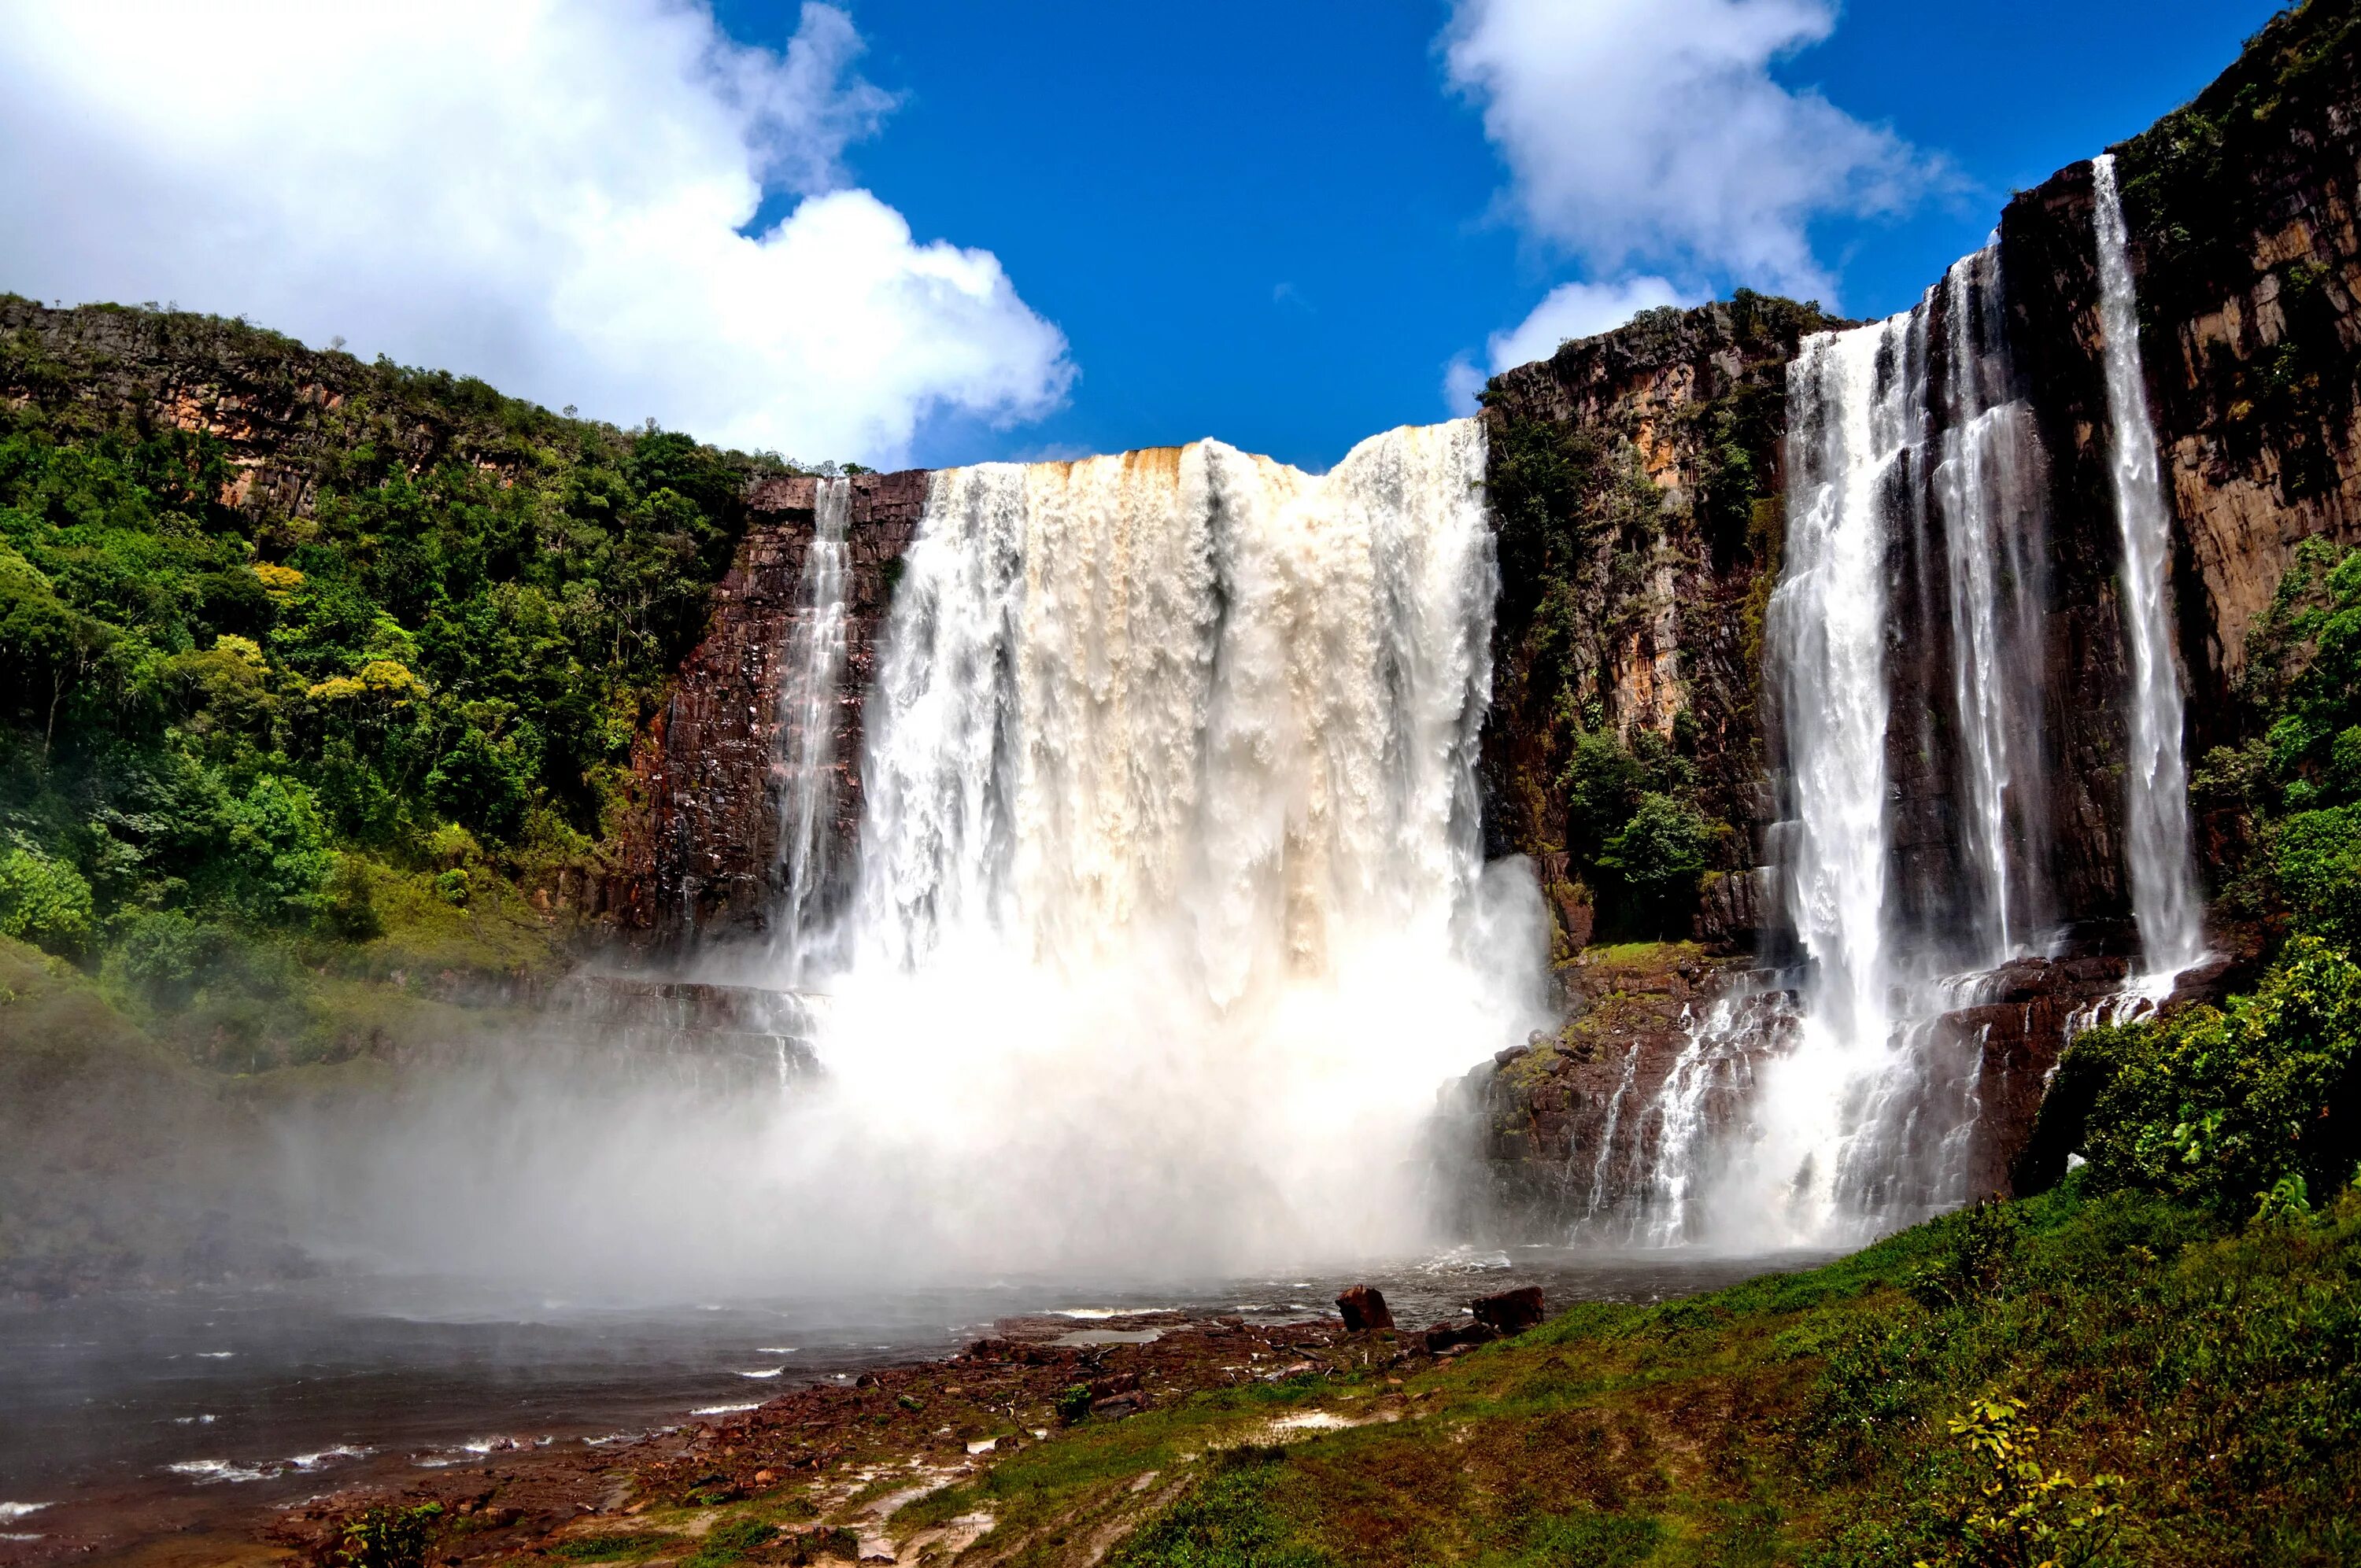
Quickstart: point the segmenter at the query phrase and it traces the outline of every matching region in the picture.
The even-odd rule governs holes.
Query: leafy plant
[[[78,957],[88,948],[93,934],[93,895],[90,885],[72,866],[18,845],[0,851],[0,936],[23,939],[62,957]]]
[[[2041,1431],[2025,1419],[2026,1404],[2020,1399],[1980,1398],[1947,1424],[1966,1453],[1978,1477],[1975,1496],[1964,1511],[1954,1543],[1941,1561],[1987,1568],[2085,1568],[2103,1560],[2111,1547],[2120,1506],[2107,1500],[2122,1484],[2121,1476],[2100,1475],[2084,1483],[2042,1464],[2036,1448]],[[1934,1568],[1927,1560],[1919,1559],[1916,1568]]]
[[[2090,1107],[2078,1144],[2090,1160],[2092,1183],[2102,1189],[2136,1187],[2247,1214],[2290,1177],[2314,1191],[2334,1191],[2350,1182],[2361,1159],[2361,964],[2317,938],[2298,937],[2255,994],[2234,999],[2224,1010],[2192,1007],[2161,1023],[2089,1031],[2070,1046],[2059,1078],[2088,1084]]]
[[[346,1523],[335,1561],[345,1568],[423,1568],[437,1521],[445,1511],[439,1504],[430,1503],[408,1508],[375,1506]]]

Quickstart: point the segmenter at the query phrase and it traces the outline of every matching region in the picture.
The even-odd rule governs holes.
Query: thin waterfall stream
[[[1883,323],[1806,339],[1789,370],[1790,505],[1784,570],[1765,621],[1766,685],[1778,709],[1784,817],[1771,835],[1781,903],[1798,955],[1792,999],[1775,976],[1756,979],[1706,1003],[1641,1124],[1646,1164],[1626,1213],[1591,1217],[1595,1234],[1653,1245],[1747,1237],[1815,1243],[1876,1233],[1964,1201],[1979,1103],[1980,1042],[1944,1026],[1946,1015],[1978,999],[1978,977],[2046,941],[2055,920],[2048,883],[2050,825],[2043,795],[2042,688],[2048,469],[2006,343],[1998,250],[1990,247],[1958,263],[1913,311]],[[1960,828],[1937,854],[1903,815],[1922,795],[1949,801]],[[1709,1103],[1734,1125],[1715,1134]],[[1902,639],[1905,622],[1933,633]]]
[[[2183,746],[2184,707],[2167,600],[2171,520],[2146,389],[2136,292],[2114,159],[2111,153],[2093,161],[2095,221],[2101,290],[2101,317],[2114,499],[2123,544],[2123,617],[2129,658],[2126,856],[2134,912],[2143,943],[2146,975],[2136,988],[2156,1001],[2170,992],[2174,977],[2204,956],[2203,907],[2194,868]]]
[[[835,869],[836,736],[847,643],[848,530],[851,485],[843,477],[825,477],[816,481],[814,530],[803,559],[799,596],[786,652],[779,748],[781,892],[772,943],[780,980],[787,989],[798,989],[809,977],[818,957],[814,945],[824,938]]]

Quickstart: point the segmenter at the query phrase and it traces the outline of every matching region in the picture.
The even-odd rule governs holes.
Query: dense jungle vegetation
[[[31,327],[0,334],[0,930],[90,969],[126,1011],[212,1065],[241,1069],[352,1050],[350,1022],[324,999],[336,976],[530,966],[564,934],[546,895],[564,872],[591,877],[629,787],[629,751],[703,626],[708,596],[742,532],[747,480],[780,460],[719,452],[654,426],[628,432],[554,414],[469,379],[322,355],[239,323],[130,310],[99,322],[146,356],[137,364],[96,350],[69,358]],[[305,412],[263,474],[291,466],[303,486],[299,505],[256,487],[229,441],[152,407],[156,362],[232,367],[247,410],[279,400]],[[323,378],[337,395],[312,412],[302,387]]]

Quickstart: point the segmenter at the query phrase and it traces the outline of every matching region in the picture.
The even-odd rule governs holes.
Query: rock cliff
[[[1785,366],[1801,334],[1838,325],[1811,307],[1746,298],[1689,313],[1660,312],[1496,378],[1488,391],[1504,572],[1495,707],[1486,736],[1485,773],[1494,851],[1533,855],[1560,925],[1565,1032],[1474,1075],[1494,1193],[1557,1225],[1617,1202],[1651,1163],[1661,1127],[1645,1113],[1687,1037],[1681,1015],[1710,990],[1668,959],[1602,998],[1592,968],[1573,957],[1597,928],[1633,930],[1590,814],[1602,739],[1632,754],[1651,785],[1684,789],[1714,828],[1714,858],[1688,924],[1720,954],[1779,950],[1763,837],[1775,812],[1776,716],[1761,698],[1762,614],[1781,564]],[[2143,351],[2176,514],[2175,602],[2191,707],[2189,756],[2241,738],[2246,642],[2301,539],[2361,540],[2361,55],[2351,7],[2314,5],[2279,18],[2193,104],[2117,149],[2142,311]],[[2109,476],[2091,167],[2079,163],[2010,202],[1998,226],[2009,343],[2048,455],[2049,540],[2044,659],[2051,896],[2067,935],[2059,959],[2011,965],[1943,1024],[1981,1047],[1979,1190],[2005,1188],[2068,1027],[2121,979],[2127,898],[2122,841],[2125,661],[2115,576],[2121,555]],[[1940,630],[1941,604],[1903,595],[1888,635],[1898,703],[1887,759],[1898,802],[1893,873],[1903,886],[1939,888],[1959,844],[1938,703],[1911,670]],[[2216,992],[2237,976],[2235,961],[2188,979],[2189,993]]]
[[[816,478],[798,476],[763,480],[748,495],[752,520],[731,568],[715,592],[708,633],[686,663],[673,695],[635,757],[634,772],[648,811],[628,845],[614,907],[627,930],[668,941],[763,930],[778,894],[779,835],[785,806],[781,746],[786,650],[800,606],[804,560],[815,529]],[[903,555],[915,536],[927,493],[928,475],[915,471],[852,476],[847,529],[846,657],[835,704],[836,831],[840,865],[849,856],[859,819],[862,705],[873,668],[874,642]]]

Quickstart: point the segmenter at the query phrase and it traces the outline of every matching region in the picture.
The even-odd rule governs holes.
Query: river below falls
[[[165,1532],[210,1530],[357,1480],[475,1463],[514,1448],[597,1443],[752,1406],[798,1385],[855,1378],[863,1367],[947,1356],[1006,1316],[1067,1313],[1079,1333],[1120,1330],[1119,1312],[1161,1309],[1288,1321],[1334,1314],[1333,1299],[1348,1283],[1377,1283],[1405,1328],[1458,1316],[1470,1299],[1514,1285],[1541,1284],[1553,1310],[1583,1299],[1650,1302],[1824,1262],[1826,1254],[1744,1256],[1525,1248],[1455,1252],[1358,1273],[1097,1288],[1026,1280],[854,1296],[752,1295],[656,1307],[549,1299],[450,1280],[336,1278],[263,1289],[203,1288],[0,1307],[0,1563],[42,1561],[52,1548],[124,1547]]]

